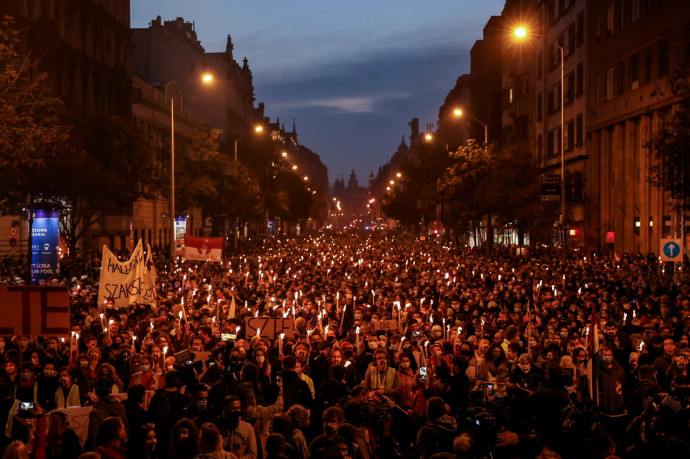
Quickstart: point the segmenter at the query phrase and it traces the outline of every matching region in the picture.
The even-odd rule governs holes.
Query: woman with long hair
[[[193,459],[198,453],[199,429],[193,421],[187,418],[183,418],[176,422],[171,431],[170,442],[168,449],[168,455],[170,459]]]
[[[52,413],[48,421],[48,427],[46,440],[47,444],[46,459],[70,459],[76,457],[82,453],[82,449],[79,442],[79,438],[73,430],[68,427],[66,415],[63,412],[57,411]]]
[[[157,439],[155,429],[151,424],[143,424],[136,432],[131,442],[128,447],[128,459],[155,459],[158,457],[156,453]]]

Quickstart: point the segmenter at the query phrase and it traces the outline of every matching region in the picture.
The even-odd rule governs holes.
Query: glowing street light
[[[560,53],[560,126],[561,130],[560,137],[561,169],[561,208],[560,223],[563,224],[565,220],[566,203],[565,186],[565,146],[564,142],[565,138],[564,107],[564,47],[557,42],[555,40],[552,44],[559,49]],[[514,36],[520,41],[527,39],[530,34],[536,37],[544,37],[543,35],[533,34],[529,33],[526,27],[520,26],[514,29]]]
[[[234,162],[237,163],[238,155],[238,142],[247,135],[251,133],[261,133],[263,130],[263,126],[259,125],[258,125],[253,128],[252,129],[247,131],[238,137],[234,140]]]
[[[456,117],[459,117],[466,116],[477,122],[483,126],[484,130],[484,144],[488,144],[488,125],[474,116],[470,114],[465,112],[461,109],[460,108],[456,108],[453,112]]]

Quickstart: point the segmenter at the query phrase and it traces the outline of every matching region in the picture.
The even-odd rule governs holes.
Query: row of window
[[[604,100],[610,100],[629,91],[638,89],[640,83],[645,84],[669,74],[670,70],[669,43],[667,39],[663,39],[622,59],[615,64],[606,68],[604,72],[604,81],[603,94],[599,94],[598,101],[603,96]]]
[[[641,15],[651,12],[656,3],[664,3],[666,0],[615,0],[609,4],[604,13],[597,18],[597,40],[599,41],[605,37],[610,37],[624,28],[640,19]]]
[[[565,131],[563,137],[563,142],[566,146],[565,151],[569,151],[582,146],[584,137],[584,122],[583,113],[578,113],[574,120],[570,120],[565,123]],[[561,127],[559,126],[547,132],[546,158],[560,156],[561,152]],[[543,139],[542,134],[537,135],[537,154],[539,158],[543,157],[543,149],[542,151]]]

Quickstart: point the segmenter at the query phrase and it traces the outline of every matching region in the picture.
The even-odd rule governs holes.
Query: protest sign
[[[156,274],[150,247],[145,255],[140,240],[132,254],[129,260],[122,262],[104,245],[103,252],[98,299],[99,308],[104,308],[107,301],[112,300],[116,308],[126,307],[135,302],[141,304],[155,304],[155,286]]]
[[[45,418],[50,419],[50,415],[56,412],[60,412],[65,414],[67,418],[67,425],[77,434],[80,443],[83,448],[88,437],[89,415],[93,408],[93,406],[87,406],[83,407],[71,407],[53,410],[47,413]]]
[[[252,317],[245,319],[246,331],[246,337],[249,339],[257,335],[257,330],[260,330],[260,336],[264,338],[274,339],[282,333],[284,333],[286,337],[293,337],[295,332],[293,319],[280,317],[279,318],[265,317]]]
[[[185,233],[185,251],[184,256],[186,260],[199,261],[222,261],[223,237],[195,237]]]
[[[386,319],[388,320],[371,321],[375,331],[385,331],[389,332],[397,331],[398,327],[398,324],[396,320]]]
[[[0,335],[15,336],[19,335],[69,337],[70,325],[70,297],[67,287],[23,286],[0,286],[0,307],[2,311],[2,319],[0,327]]]

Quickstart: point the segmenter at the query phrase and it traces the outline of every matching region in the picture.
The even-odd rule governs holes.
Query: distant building
[[[367,204],[369,197],[369,187],[364,186],[360,186],[354,170],[350,174],[347,185],[342,177],[335,181],[332,194],[336,204],[331,203],[332,210],[335,214],[332,219],[336,229],[350,228],[355,229],[363,229],[367,224],[367,214],[368,216]]]
[[[263,121],[263,105],[254,106],[254,96],[253,79],[246,57],[241,65],[234,59],[231,37],[227,37],[225,52],[206,52],[197,38],[193,23],[185,22],[183,18],[163,22],[159,16],[151,21],[149,27],[144,29],[132,29],[132,73],[152,86],[161,88],[168,82],[175,81],[185,96],[185,103],[193,110],[203,115],[203,122],[210,127],[221,130],[221,140],[232,141],[251,129],[254,124]],[[209,75],[213,78],[207,82],[203,81],[204,75]]]

